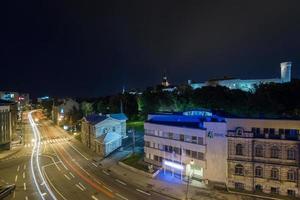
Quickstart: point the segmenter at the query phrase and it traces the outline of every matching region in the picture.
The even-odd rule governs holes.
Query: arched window
[[[273,146],[272,148],[271,146],[271,158],[279,158],[279,152],[280,152],[278,147],[277,146]]]
[[[236,135],[238,136],[242,136],[244,131],[244,129],[240,127],[236,128]]]
[[[255,176],[258,177],[263,177],[263,168],[259,166],[258,165],[255,169]]]
[[[263,157],[263,147],[261,145],[257,145],[255,148],[255,156],[258,157]]]
[[[289,170],[287,174],[287,179],[290,181],[295,181],[296,179],[296,172],[293,170]]]
[[[255,190],[259,192],[262,192],[263,188],[262,189],[262,185],[258,184],[259,185],[255,185]]]
[[[237,144],[236,147],[236,155],[243,155],[243,148],[242,144]]]
[[[271,173],[271,178],[275,180],[278,180],[279,178],[279,170],[275,168],[272,168]]]
[[[291,148],[287,150],[287,159],[290,160],[295,160],[296,158],[296,154],[294,149],[292,148]]]
[[[244,168],[241,164],[237,164],[235,167],[235,173],[236,175],[240,175],[243,176],[244,174]]]

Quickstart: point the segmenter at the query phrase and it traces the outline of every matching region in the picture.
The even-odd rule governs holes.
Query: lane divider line
[[[145,194],[149,196],[151,195],[151,194],[142,190],[138,189],[135,189],[139,192]]]
[[[123,185],[128,185],[126,183],[118,179],[115,179],[115,181]]]
[[[128,200],[127,198],[118,193],[116,193],[116,196],[120,197],[121,199]]]

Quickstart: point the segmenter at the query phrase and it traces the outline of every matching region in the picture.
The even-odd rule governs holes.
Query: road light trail
[[[31,156],[31,163],[30,161],[31,167],[31,171],[33,176],[34,182],[35,185],[41,198],[41,199],[46,200],[44,193],[42,190],[46,190],[46,191],[50,196],[51,199],[56,200],[58,200],[57,199],[53,193],[47,182],[46,182],[44,177],[41,171],[40,166],[39,160],[40,146],[41,141],[40,140],[40,134],[32,117],[32,113],[35,111],[32,111],[28,113],[28,118],[33,131],[34,137],[34,145]],[[39,184],[37,179],[41,179],[41,183]],[[38,168],[37,169],[37,172],[35,172],[34,167]]]

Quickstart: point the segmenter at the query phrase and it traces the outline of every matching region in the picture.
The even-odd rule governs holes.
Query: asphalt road
[[[68,200],[79,199],[105,200],[109,199],[132,200],[145,200],[149,199],[166,200],[170,198],[137,187],[128,183],[109,171],[97,166],[93,159],[91,152],[75,139],[64,131],[57,127],[53,126],[51,122],[43,117],[41,113],[36,112],[32,114],[33,125],[28,122],[25,126],[24,146],[21,151],[11,158],[0,161],[0,183],[16,183],[16,191],[5,199],[23,199],[28,200],[41,199],[45,200],[56,199]]]

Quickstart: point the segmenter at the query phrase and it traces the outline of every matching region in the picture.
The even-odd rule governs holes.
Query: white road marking
[[[99,167],[94,163],[92,161],[92,163],[95,167]]]
[[[16,175],[15,179],[15,183],[16,181],[17,183],[18,175]]]
[[[139,192],[145,194],[149,196],[151,195],[151,194],[142,190],[138,189],[135,189]]]
[[[42,196],[48,195],[47,194],[47,193],[43,193]]]
[[[25,200],[28,200],[28,196],[27,197],[26,195]]]
[[[23,169],[25,170],[26,169],[26,165],[25,163]]]
[[[25,172],[23,172],[23,179],[25,179]]]
[[[13,197],[14,199],[15,197],[15,192],[14,190]]]
[[[127,198],[118,193],[116,193],[116,197],[117,196],[125,200],[129,200]]]
[[[85,156],[76,148],[72,145],[73,144],[68,143],[72,148],[84,158],[87,160],[90,160]]]
[[[111,192],[113,191],[109,188],[105,186],[103,186],[104,188]]]
[[[97,198],[93,195],[91,196],[93,200],[98,200],[98,198]]]
[[[17,171],[18,173],[20,169],[20,165],[18,165]]]
[[[110,174],[104,170],[102,170],[103,173],[109,176]]]
[[[83,189],[87,189],[86,188],[83,184],[79,182],[79,184]]]
[[[84,191],[83,187],[82,189],[77,183],[76,186],[77,187],[82,191]]]
[[[24,189],[26,192],[26,183],[24,181]]]
[[[70,177],[65,174],[63,175],[69,180],[71,180]]]
[[[118,179],[115,179],[115,181],[123,185],[128,185],[122,181]]]
[[[75,177],[70,171],[69,173],[74,179]]]

